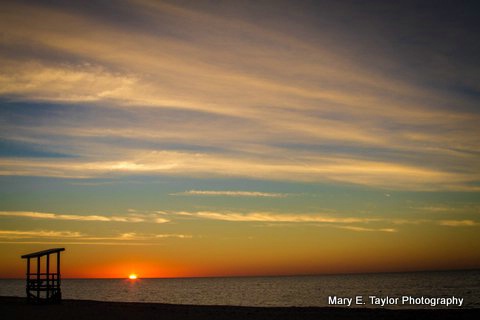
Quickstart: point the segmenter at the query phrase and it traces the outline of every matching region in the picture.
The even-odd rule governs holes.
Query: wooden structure
[[[26,289],[27,301],[37,303],[43,302],[52,303],[56,303],[61,301],[61,291],[60,286],[61,282],[60,269],[60,252],[66,250],[63,248],[54,248],[33,253],[22,255],[20,258],[27,259],[26,278]],[[51,259],[49,255],[56,255],[56,259]],[[42,269],[42,261],[46,261]],[[32,264],[36,264],[36,266],[32,266]],[[43,260],[42,257],[46,257]]]

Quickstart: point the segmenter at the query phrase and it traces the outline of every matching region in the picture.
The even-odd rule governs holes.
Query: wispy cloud
[[[2,243],[52,243],[51,241],[56,241],[53,243],[73,244],[123,244],[127,245],[132,244],[161,244],[160,240],[169,238],[174,239],[190,239],[194,236],[187,234],[160,234],[138,233],[132,232],[119,234],[112,236],[98,236],[86,234],[81,232],[48,230],[0,230],[0,238]]]
[[[372,223],[384,225],[415,225],[426,224],[453,227],[467,227],[480,226],[479,222],[470,219],[458,220],[412,219],[404,219],[393,217],[371,216],[361,216],[326,213],[286,213],[264,212],[194,211],[157,211],[150,213],[137,213],[136,210],[130,209],[130,213],[124,216],[74,215],[37,212],[11,211],[0,211],[0,217],[12,217],[38,219],[80,221],[121,222],[144,223],[164,223],[189,219],[202,219],[233,222],[260,222],[270,226],[286,226],[294,224],[319,224],[324,227],[329,226],[355,231],[374,232],[397,232],[398,228],[388,227],[376,227],[364,226]],[[0,231],[0,236],[9,237],[29,238],[30,236],[45,237],[80,237],[85,240],[147,240],[157,238],[188,238],[192,236],[181,234],[156,234],[124,233],[114,237],[97,237],[87,236],[78,232],[60,231],[38,231]]]
[[[160,246],[163,244],[156,242],[122,242],[100,241],[93,242],[87,241],[69,241],[67,245],[94,245],[117,246]],[[53,245],[64,245],[67,243],[63,240],[38,240],[34,241],[12,240],[6,241],[0,241],[0,243],[5,244],[21,244],[28,245],[32,244]]]
[[[80,215],[64,214],[50,213],[40,212],[18,211],[0,211],[0,216],[7,217],[21,217],[39,219],[61,220],[80,221],[90,221],[113,222],[131,222],[135,223],[144,222],[148,222],[165,223],[170,221],[154,214],[145,215],[139,214],[130,214],[123,216],[116,216],[94,215]]]
[[[79,232],[63,231],[41,230],[26,231],[14,230],[0,230],[0,238],[16,239],[33,238],[80,238],[85,235]]]
[[[475,213],[480,213],[480,206],[474,203],[457,203],[453,204],[434,204],[430,205],[410,207],[413,209],[422,211],[426,212],[437,213],[468,213],[466,212]]]
[[[177,216],[225,221],[240,222],[293,222],[297,223],[306,222],[345,223],[352,223],[380,221],[384,219],[369,217],[362,218],[356,217],[335,217],[330,215],[316,214],[297,214],[295,213],[285,214],[266,212],[237,213],[233,212],[198,211],[199,212],[177,211],[158,211],[154,213],[130,213],[124,216],[77,215],[37,212],[13,211],[0,211],[0,216],[7,217],[15,217],[39,219],[65,220],[76,221],[90,221],[113,222],[132,222],[136,223],[143,222],[148,222],[165,223],[171,221],[171,216]],[[122,236],[127,237],[131,234],[127,233]]]
[[[423,211],[438,213],[446,213],[450,212],[459,211],[460,209],[459,207],[455,207],[442,205],[439,205],[435,206],[429,206],[415,207],[414,209],[420,210]]]
[[[85,162],[74,159],[58,159],[54,161],[39,159],[0,159],[0,175],[18,175],[49,176],[69,178],[88,178],[127,174],[163,174],[184,176],[188,175],[215,176],[246,177],[293,181],[307,181],[311,182],[320,181],[340,183],[350,183],[380,187],[419,190],[479,190],[475,185],[467,186],[469,181],[477,179],[478,174],[468,174],[444,172],[424,167],[420,165],[406,165],[397,163],[373,161],[325,156],[315,156],[305,157],[299,162],[293,162],[289,159],[282,157],[260,160],[255,157],[248,157],[240,158],[232,156],[214,154],[171,151],[148,151],[142,152],[136,151],[131,159],[120,161],[105,161]]]
[[[396,232],[398,231],[394,228],[368,228],[356,226],[338,226],[338,228],[354,231],[361,232],[387,232],[391,233],[392,232]]]
[[[310,223],[314,222],[335,223],[357,223],[378,221],[382,219],[376,218],[343,217],[336,217],[318,214],[284,214],[265,212],[243,213],[224,212],[202,211],[197,212],[174,212],[173,214],[192,217],[224,221],[241,222],[275,222]]]
[[[184,195],[189,196],[187,195],[200,196],[221,196],[242,197],[256,197],[279,198],[285,198],[290,194],[282,193],[261,192],[253,191],[222,191],[200,190],[191,190],[187,191],[169,194],[171,195]]]
[[[480,223],[476,221],[472,220],[442,220],[438,222],[438,223],[443,226],[454,227],[467,227],[480,226]]]
[[[71,150],[76,158],[54,160],[0,158],[0,175],[41,176],[65,178],[92,178],[116,175],[154,174],[216,176],[240,178],[356,184],[389,189],[478,191],[479,129],[480,116],[469,106],[478,104],[470,98],[425,86],[395,72],[391,74],[361,61],[351,48],[351,41],[332,40],[331,33],[340,32],[341,25],[327,32],[316,27],[297,34],[295,23],[289,33],[272,26],[283,26],[285,20],[270,14],[266,25],[260,24],[241,14],[227,17],[191,6],[150,1],[130,1],[125,12],[111,6],[112,14],[100,19],[93,9],[75,10],[41,4],[7,3],[0,14],[0,28],[5,31],[0,41],[5,50],[0,54],[0,96],[10,103],[29,101],[83,106],[82,118],[66,107],[46,112],[44,121],[3,121],[2,136],[12,141],[31,141],[47,149]],[[398,62],[372,49],[370,53],[388,70],[399,69]],[[117,21],[118,15],[129,13],[127,21],[143,21],[134,27]],[[43,115],[40,106],[30,119],[36,120]],[[188,143],[195,150],[185,151],[180,146]],[[165,144],[175,145],[166,151]]]
[[[122,233],[118,235],[114,236],[93,236],[83,237],[83,240],[87,240],[102,241],[106,240],[125,241],[142,241],[160,239],[172,238],[185,239],[190,239],[194,237],[192,235],[184,234],[159,234],[143,233],[129,232],[127,233]]]
[[[291,226],[294,224],[305,224],[339,228],[361,232],[397,232],[398,228],[392,226],[413,225],[419,225],[423,224],[455,227],[468,226],[480,226],[479,222],[472,220],[447,220],[425,219],[403,219],[395,217],[375,216],[365,216],[361,217],[353,215],[348,216],[329,213],[314,213],[310,214],[300,213],[251,212],[244,213],[236,212],[204,211],[189,212],[187,211],[159,211],[158,214],[167,216],[173,220],[175,216],[193,219],[205,219],[221,221],[238,222],[261,222],[268,226]]]
[[[178,234],[157,234],[156,233],[155,238],[172,238],[189,239],[194,237],[192,235]]]

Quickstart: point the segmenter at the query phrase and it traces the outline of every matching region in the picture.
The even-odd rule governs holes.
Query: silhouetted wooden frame
[[[21,256],[22,259],[27,259],[26,278],[26,289],[27,301],[37,303],[45,302],[50,303],[57,303],[61,301],[61,290],[60,285],[61,285],[60,262],[60,252],[66,250],[63,248],[55,248],[27,254]],[[56,254],[56,268],[55,272],[50,271],[50,254]],[[31,263],[30,259],[36,259],[36,272],[31,272]],[[45,269],[44,273],[41,272],[41,264],[43,256],[46,256]]]

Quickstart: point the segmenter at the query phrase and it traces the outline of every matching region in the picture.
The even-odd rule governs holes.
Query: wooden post
[[[60,252],[57,252],[57,269],[58,283],[60,286]]]
[[[50,264],[50,260],[49,258],[50,254],[47,254],[46,257],[46,292],[46,299],[49,299],[50,297],[50,275],[49,270]]]
[[[56,293],[56,298],[59,300],[61,300],[61,294],[60,283],[61,279],[60,268],[60,252],[57,252],[57,271],[56,269],[57,274],[57,278]]]
[[[30,258],[27,258],[27,283],[26,287],[27,301],[30,301]]]
[[[41,285],[40,275],[41,267],[40,269],[41,258],[39,255],[37,258],[37,274],[36,278],[37,294],[37,300],[40,299],[40,283]]]

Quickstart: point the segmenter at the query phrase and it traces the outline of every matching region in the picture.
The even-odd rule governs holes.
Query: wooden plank
[[[50,276],[49,272],[50,264],[50,254],[47,254],[46,257],[46,298],[49,299],[50,297]]]
[[[49,249],[41,251],[28,254],[22,255],[21,258],[32,258],[49,254],[63,251],[66,249],[64,248],[52,248],[54,249]]]
[[[39,287],[40,289],[40,285],[39,281],[41,281],[40,278],[40,270],[41,256],[37,256],[37,299],[40,298],[40,292]]]

